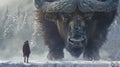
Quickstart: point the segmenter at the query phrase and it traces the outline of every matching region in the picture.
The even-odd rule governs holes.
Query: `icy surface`
[[[31,49],[30,61],[33,61],[38,62],[47,60],[46,58],[48,51],[48,50],[46,46],[44,46],[43,40],[38,30],[40,29],[38,23],[37,25],[35,18],[36,20],[35,13],[35,8],[33,2],[33,0],[0,0],[1,1],[0,4],[0,60],[8,60],[18,62],[22,62],[23,60],[22,53],[22,49],[23,43],[25,40],[29,40]],[[114,22],[109,29],[109,31],[107,39],[105,43],[102,47],[100,51],[100,55],[102,60],[119,60],[120,62],[120,17],[118,12],[118,15]],[[65,60],[77,60],[71,57],[71,56],[67,51],[63,51],[65,52]],[[8,63],[4,63],[5,65],[9,65]],[[82,59],[82,55],[81,57],[77,59]],[[120,13],[120,9],[119,7],[119,11]],[[3,65],[2,63],[1,65]],[[14,63],[13,65],[15,65]]]
[[[19,63],[5,62],[1,63],[3,62],[0,63],[0,67],[120,67],[120,62],[115,62],[117,61],[112,62],[104,61],[53,61],[55,62],[52,61],[48,61],[46,62],[32,63],[27,63],[29,64],[25,63]]]

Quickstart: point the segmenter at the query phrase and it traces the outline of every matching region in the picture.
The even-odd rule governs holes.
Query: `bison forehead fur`
[[[69,51],[71,55],[77,58],[83,53],[83,55],[84,59],[89,60],[98,60],[100,59],[99,52],[100,47],[102,46],[106,39],[107,34],[109,26],[110,26],[114,19],[116,14],[116,10],[113,10],[109,12],[91,12],[85,13],[87,12],[81,12],[77,7],[75,11],[71,13],[57,12],[42,12],[42,10],[40,9],[37,10],[37,15],[40,25],[40,26],[42,29],[41,31],[44,38],[45,43],[48,47],[49,49],[49,53],[47,57],[51,60],[55,60],[64,58],[64,56],[63,49],[65,48]]]

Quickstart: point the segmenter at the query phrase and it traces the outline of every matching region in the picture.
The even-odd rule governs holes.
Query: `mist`
[[[29,40],[30,45],[31,49],[31,59],[32,57],[31,61],[32,60],[42,59],[40,58],[41,56],[41,52],[43,56],[44,55],[43,52],[46,52],[44,51],[48,49],[44,46],[42,45],[44,44],[42,40],[42,38],[38,32],[37,31],[37,26],[38,26],[35,20],[35,10],[33,2],[33,0],[3,0],[5,1],[1,1],[0,10],[0,60],[7,60],[20,61],[18,60],[23,61],[21,60],[22,58],[22,50],[23,44],[25,40]]]
[[[39,32],[39,26],[36,21],[35,18],[35,9],[34,5],[33,0],[0,0],[1,1],[0,6],[0,60],[4,60],[19,61],[23,62],[23,58],[22,49],[24,41],[27,40],[29,41],[31,49],[31,53],[30,60],[33,61],[43,61],[47,60],[46,55],[47,57],[48,50],[46,46],[44,44],[43,39]],[[107,40],[101,50],[100,55],[102,56],[102,60],[120,60],[120,49],[119,51],[120,43],[120,25],[119,17],[117,17],[114,22],[109,29],[109,31],[108,35]],[[65,49],[65,59],[73,59]]]

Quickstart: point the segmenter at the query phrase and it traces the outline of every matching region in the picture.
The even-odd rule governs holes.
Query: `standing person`
[[[27,62],[28,63],[30,53],[31,53],[28,40],[27,39],[24,43],[23,48],[23,52],[24,62]]]

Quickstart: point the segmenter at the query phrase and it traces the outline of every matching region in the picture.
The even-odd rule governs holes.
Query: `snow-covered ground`
[[[33,0],[0,0],[0,60],[3,60],[3,61],[0,61],[0,67],[16,67],[16,66],[24,67],[24,66],[30,66],[30,67],[33,67],[35,66],[42,67],[40,65],[44,65],[45,64],[46,66],[52,63],[47,61],[46,56],[47,56],[48,50],[46,46],[45,47],[43,41],[42,37],[40,35],[39,31],[37,31],[38,30],[37,27],[39,26],[35,23],[35,8],[34,8]],[[65,51],[65,58],[64,59],[69,61],[66,61],[57,62],[60,63],[58,64],[59,67],[60,67],[59,64],[61,65],[68,65],[67,67],[72,67],[72,66],[69,66],[69,65],[72,65],[77,67],[80,67],[80,65],[87,65],[83,67],[87,67],[87,66],[90,67],[90,65],[89,64],[93,65],[94,66],[96,63],[97,65],[100,64],[100,65],[107,65],[107,66],[110,66],[112,64],[114,65],[114,63],[115,63],[115,65],[118,64],[119,62],[110,62],[111,60],[120,61],[120,16],[119,17],[117,16],[117,19],[115,19],[115,22],[110,27],[107,39],[104,45],[103,45],[103,47],[101,48],[100,55],[102,60],[108,60],[103,62],[101,61],[99,62],[85,62],[85,61],[77,61],[77,60],[82,60],[82,57],[79,58],[79,59],[77,59],[77,60],[75,58],[71,57],[71,55],[67,51]],[[30,47],[31,47],[30,64],[25,64],[21,62],[23,61],[23,57],[22,57],[22,46],[23,46],[23,43],[25,40],[29,40],[30,43]],[[34,63],[34,62],[43,62],[44,61],[44,63]],[[72,60],[76,60],[76,61],[74,61],[72,62]],[[6,60],[10,60],[6,62]],[[55,64],[56,62],[54,63],[54,65],[57,65]],[[88,63],[88,65],[85,64]],[[75,64],[73,64],[74,62]],[[65,67],[65,66],[62,66]],[[103,66],[100,66],[103,67]],[[120,10],[119,11],[120,12]]]
[[[109,61],[46,61],[46,62],[32,63],[24,63],[20,62],[22,63],[7,62],[0,62],[0,67],[120,67],[120,62],[116,61],[111,62]]]

